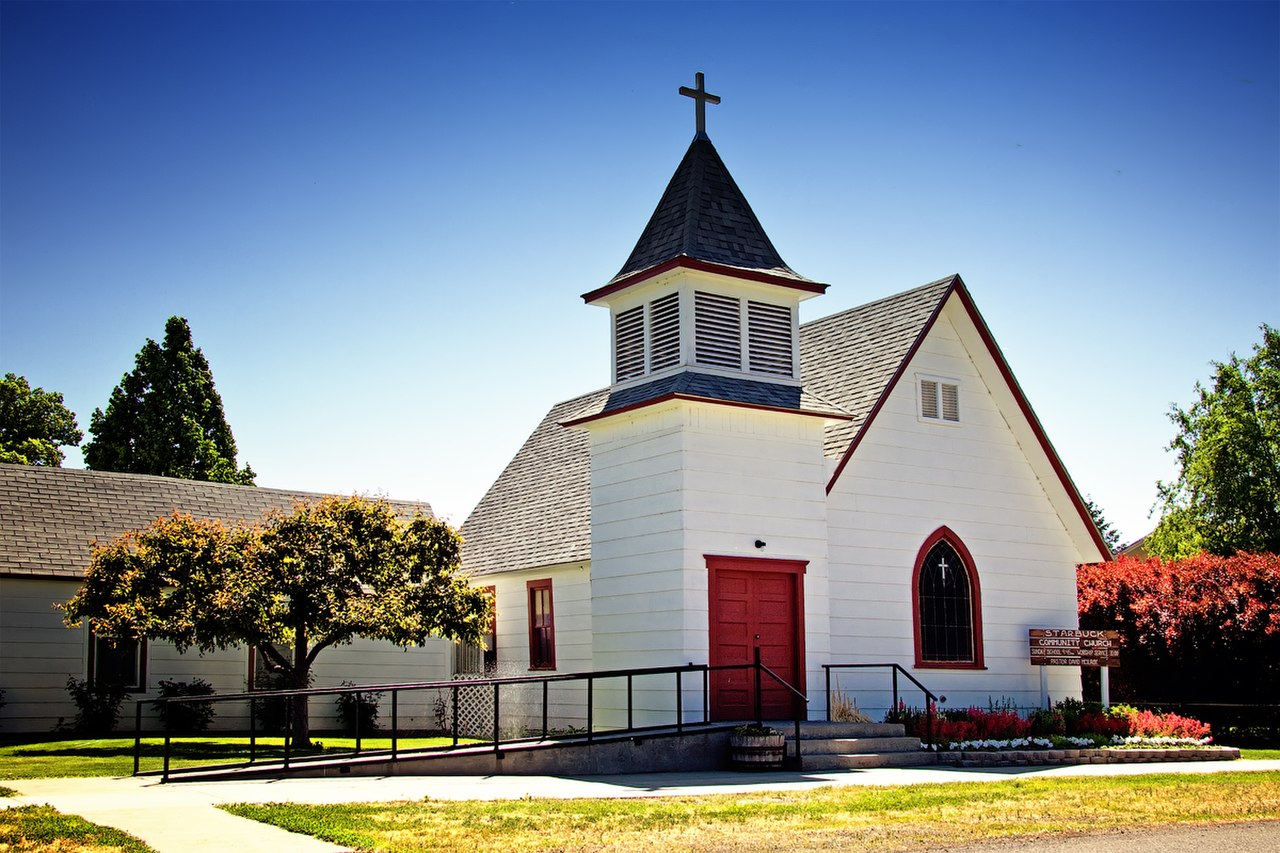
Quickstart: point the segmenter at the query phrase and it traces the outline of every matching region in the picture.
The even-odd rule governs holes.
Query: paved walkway
[[[727,772],[639,774],[591,777],[435,777],[413,776],[174,783],[163,785],[151,777],[48,779],[6,781],[2,784],[21,792],[19,797],[0,800],[0,807],[47,803],[68,814],[77,814],[97,824],[117,827],[145,841],[159,853],[201,853],[219,851],[242,853],[337,853],[341,847],[231,815],[216,808],[216,804],[236,802],[291,802],[323,804],[431,799],[448,800],[513,800],[528,796],[555,798],[604,798],[674,796],[778,790],[800,790],[831,785],[891,785],[1087,775],[1125,775],[1280,770],[1280,760],[1101,765],[974,770],[951,768],[894,768],[806,773],[782,772],[749,775]]]

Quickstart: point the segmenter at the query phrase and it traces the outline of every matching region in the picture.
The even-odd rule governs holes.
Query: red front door
[[[762,663],[799,691],[804,692],[802,582],[805,562],[751,558],[708,557],[710,622],[710,665],[753,664],[756,647],[760,649]],[[716,672],[711,679],[711,718],[718,720],[742,720],[755,718],[755,673],[749,669]],[[767,719],[791,719],[795,710],[795,696],[767,675],[761,677],[762,716]]]

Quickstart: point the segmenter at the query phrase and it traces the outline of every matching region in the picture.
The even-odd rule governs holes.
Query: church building
[[[553,406],[464,523],[464,569],[495,594],[496,618],[486,662],[502,674],[751,662],[758,647],[763,663],[809,697],[807,715],[820,720],[826,712],[825,664],[898,664],[954,707],[1000,701],[1035,707],[1041,698],[1041,674],[1028,660],[1028,628],[1077,627],[1075,566],[1111,556],[963,281],[956,274],[800,326],[799,303],[823,295],[828,286],[794,272],[775,248],[705,131],[705,104],[718,102],[697,74],[697,88],[680,88],[697,102],[697,132],[635,246],[616,276],[582,296],[611,323],[611,385]],[[752,717],[752,685],[718,678],[709,693],[712,720]],[[1081,695],[1079,668],[1051,667],[1047,687],[1053,698]],[[766,717],[790,718],[794,703],[784,690],[762,691]],[[657,692],[635,700],[656,719],[670,712],[671,696]],[[605,711],[619,700],[596,694]]]

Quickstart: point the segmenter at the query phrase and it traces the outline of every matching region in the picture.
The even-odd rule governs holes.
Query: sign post
[[[1042,707],[1049,708],[1047,666],[1101,667],[1101,698],[1104,709],[1109,707],[1109,667],[1119,665],[1120,635],[1118,631],[1070,629],[1029,629],[1030,663],[1040,666]]]

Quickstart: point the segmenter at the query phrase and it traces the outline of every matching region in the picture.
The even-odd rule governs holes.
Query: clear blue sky
[[[715,3],[1,3],[0,19],[0,367],[64,395],[83,427],[170,314],[185,315],[210,362],[241,452],[262,485],[423,499],[459,524],[551,404],[608,383],[607,315],[578,297],[609,280],[626,258],[693,134],[693,104],[675,93],[701,69],[723,105],[709,108],[709,133],[784,259],[801,274],[831,284],[827,295],[804,304],[806,320],[960,272],[1075,481],[1130,539],[1149,530],[1156,479],[1171,477],[1169,404],[1187,405],[1212,360],[1250,351],[1261,322],[1280,324],[1280,10],[1276,3]]]

